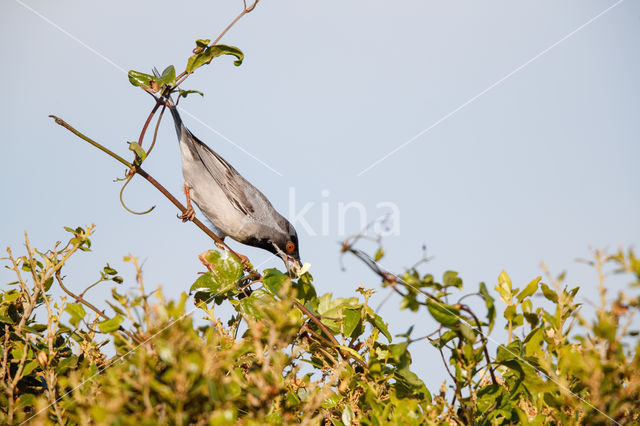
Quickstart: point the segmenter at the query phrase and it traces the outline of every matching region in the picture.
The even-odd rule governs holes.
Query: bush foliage
[[[440,281],[413,268],[396,275],[379,268],[381,250],[371,257],[356,247],[357,239],[346,242],[342,250],[360,258],[380,277],[381,285],[402,296],[400,308],[415,312],[417,324],[425,314],[436,320],[439,327],[419,332],[426,337],[413,338],[411,330],[400,336],[391,336],[383,319],[368,304],[373,290],[358,288],[352,298],[335,298],[331,294],[317,295],[309,272],[268,269],[259,278],[245,272],[236,258],[226,252],[210,251],[199,256],[207,272],[194,279],[191,299],[186,293],[177,301],[166,301],[159,289],[147,293],[136,258],[125,258],[135,266],[139,291],[123,295],[117,288],[123,279],[108,264],[99,273],[99,279],[77,295],[64,285],[63,271],[69,259],[91,248],[92,227],[71,229],[67,245],[57,244],[49,251],[34,250],[26,239],[26,254],[16,255],[8,248],[7,266],[15,275],[15,281],[3,287],[0,296],[0,349],[1,363],[0,422],[7,425],[28,422],[43,424],[337,424],[627,424],[637,422],[640,409],[640,342],[632,320],[640,305],[639,298],[618,294],[613,301],[607,302],[605,280],[609,273],[624,273],[633,277],[633,286],[640,286],[640,262],[631,251],[608,255],[596,251],[591,262],[602,298],[593,318],[583,318],[576,297],[579,289],[566,287],[563,277],[536,278],[518,290],[504,271],[493,287],[480,283],[478,290],[463,294],[463,280],[453,271],[446,272]],[[428,389],[412,370],[411,345],[427,344],[440,353],[448,379],[440,389]],[[87,289],[112,287],[112,300],[91,302],[87,298]],[[498,343],[491,336],[498,313],[503,311],[506,340]],[[230,304],[236,313],[228,319],[215,316],[219,304]],[[466,304],[471,295],[484,305],[479,311]]]

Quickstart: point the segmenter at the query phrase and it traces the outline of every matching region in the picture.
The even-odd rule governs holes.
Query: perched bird
[[[183,175],[185,180],[185,193],[187,197],[187,212],[180,217],[184,221],[193,219],[195,215],[190,201],[193,201],[214,226],[214,231],[222,240],[227,236],[241,243],[261,248],[277,255],[284,255],[300,263],[297,232],[291,223],[276,211],[269,200],[256,188],[239,174],[233,167],[218,154],[197,138],[185,127],[175,104],[167,95],[164,100],[173,117],[181,151]]]

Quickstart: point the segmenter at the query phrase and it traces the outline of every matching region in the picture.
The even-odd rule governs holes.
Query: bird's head
[[[298,239],[297,232],[291,223],[285,220],[285,228],[286,232],[278,232],[276,237],[272,241],[273,245],[277,246],[279,250],[292,260],[301,263],[299,254]],[[272,253],[280,255],[274,246]]]

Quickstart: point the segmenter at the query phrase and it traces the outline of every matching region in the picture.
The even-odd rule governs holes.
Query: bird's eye
[[[285,247],[287,251],[288,252],[290,253],[294,251],[295,247],[294,243],[290,242],[288,242]]]

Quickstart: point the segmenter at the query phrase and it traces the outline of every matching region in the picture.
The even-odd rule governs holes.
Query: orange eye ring
[[[294,243],[290,242],[288,242],[285,247],[287,252],[291,253],[295,250],[295,246]]]

